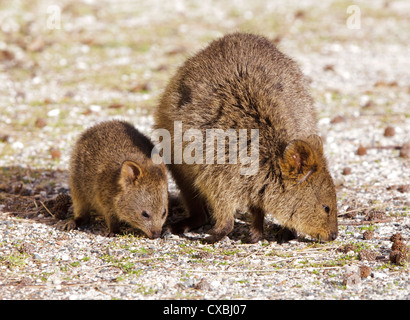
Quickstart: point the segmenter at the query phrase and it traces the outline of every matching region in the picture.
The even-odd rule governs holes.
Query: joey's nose
[[[161,230],[156,230],[158,231],[154,231],[151,233],[151,237],[149,238],[154,239],[155,239],[159,237],[160,237],[161,233]]]

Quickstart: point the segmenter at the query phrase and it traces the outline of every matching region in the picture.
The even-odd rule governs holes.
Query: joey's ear
[[[308,142],[300,140],[293,140],[286,147],[281,159],[279,161],[280,168],[282,173],[282,175],[285,179],[294,180],[298,183],[301,183],[307,180],[318,168],[318,155],[316,149],[311,147]]]
[[[121,182],[124,183],[132,184],[133,183],[138,179],[142,177],[142,170],[140,166],[136,163],[132,161],[131,161],[126,160],[122,165],[121,170]]]

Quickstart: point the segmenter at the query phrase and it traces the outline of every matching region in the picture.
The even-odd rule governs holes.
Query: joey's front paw
[[[77,225],[74,219],[71,219],[65,223],[62,227],[62,230],[69,231],[73,230],[77,228]]]
[[[176,234],[182,234],[186,232],[188,228],[185,219],[171,224],[167,226],[167,228],[171,233]]]
[[[109,238],[114,237],[119,233],[113,232],[108,232],[107,234],[106,232],[106,237],[111,237]]]

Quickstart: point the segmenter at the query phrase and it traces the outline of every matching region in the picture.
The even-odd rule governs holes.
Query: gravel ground
[[[57,6],[52,1],[0,2],[0,299],[336,299],[410,299],[409,255],[410,223],[410,147],[405,147],[410,141],[410,35],[409,3],[405,1],[356,1],[361,13],[361,29],[349,29],[346,24],[349,2],[339,1],[305,2],[223,1],[60,1]],[[161,239],[150,240],[124,226],[124,236],[106,237],[107,229],[99,217],[95,217],[94,224],[68,232],[62,230],[61,209],[67,202],[55,200],[58,194],[69,194],[67,179],[68,160],[73,142],[84,129],[100,121],[115,118],[127,119],[148,135],[152,127],[152,111],[167,81],[181,62],[211,40],[235,29],[264,34],[276,42],[280,49],[298,61],[311,82],[312,93],[320,115],[319,123],[331,172],[336,182],[340,226],[337,240],[327,243],[318,243],[304,236],[281,245],[275,241],[276,225],[271,217],[267,217],[266,240],[255,244],[246,244],[249,221],[247,213],[238,213],[234,231],[221,242],[211,245],[201,243],[209,225],[181,237],[166,232]],[[170,191],[175,192],[176,186],[170,180]]]

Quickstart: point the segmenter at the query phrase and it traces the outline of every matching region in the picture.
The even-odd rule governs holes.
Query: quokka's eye
[[[149,213],[145,211],[143,211],[142,214],[143,217],[147,219],[150,217]]]
[[[322,205],[323,208],[328,215],[330,212],[330,208],[326,205]]]

